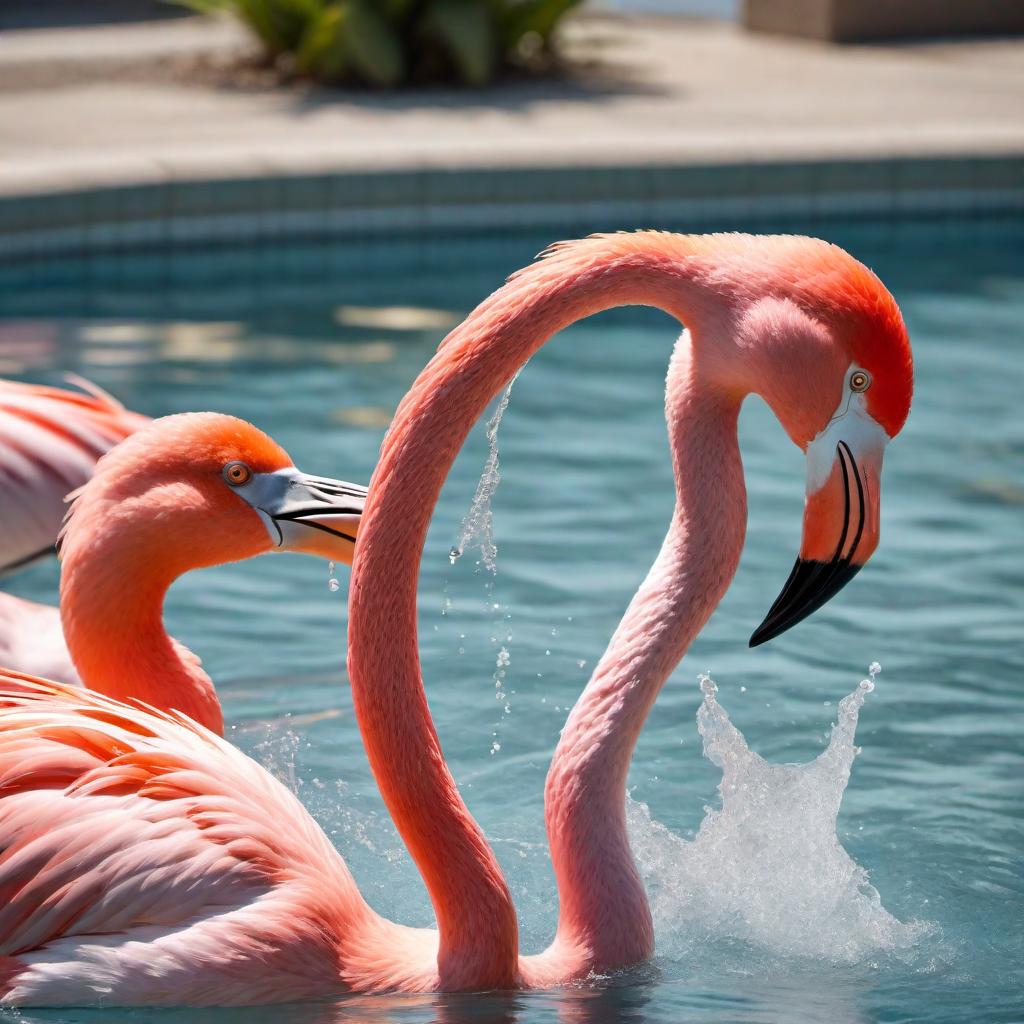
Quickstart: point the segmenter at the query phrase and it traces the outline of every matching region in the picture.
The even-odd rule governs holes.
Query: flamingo
[[[82,378],[70,378],[83,390],[79,392],[0,379],[0,575],[13,572],[52,552],[65,511],[64,497],[87,481],[99,456],[149,421],[146,416],[127,410],[108,394]],[[61,681],[78,682],[78,675],[64,641],[58,608],[0,593],[0,664]]]
[[[490,965],[492,932],[516,933],[511,901],[502,919],[488,916],[489,899],[460,943],[439,950],[436,930],[407,928],[379,917],[366,905],[338,853],[292,793],[200,721],[218,713],[201,701],[209,685],[196,660],[162,633],[159,604],[172,579],[189,570],[283,548],[350,561],[363,489],[300,475],[278,445],[246,423],[214,414],[187,414],[156,421],[107,454],[76,500],[62,539],[66,605],[79,609],[65,621],[69,642],[78,659],[79,634],[92,634],[80,662],[88,690],[0,669],[0,1006],[242,1004],[295,1000],[345,990],[509,987],[515,952]],[[471,902],[484,864],[490,889],[506,891],[492,854],[482,839],[464,897]],[[153,708],[118,700],[121,690],[135,697],[145,688]],[[117,621],[116,637],[103,625]]]
[[[348,665],[357,716],[375,778],[392,813],[402,812],[402,834],[431,891],[443,946],[468,926],[466,857],[453,872],[450,849],[478,842],[479,832],[458,796],[426,708],[415,628],[418,572],[429,519],[446,476],[474,421],[542,344],[573,321],[613,306],[637,304],[661,307],[687,326],[670,361],[665,406],[676,486],[676,505],[663,545],[562,731],[545,783],[545,819],[559,898],[557,935],[544,953],[519,958],[517,983],[529,987],[556,985],[638,963],[653,953],[653,927],[648,903],[629,845],[625,817],[625,784],[632,753],[644,722],[663,684],[730,585],[737,567],[746,527],[745,489],[737,437],[739,407],[747,394],[761,395],[807,458],[806,496],[800,554],[785,587],[749,641],[752,647],[777,636],[820,607],[854,576],[878,545],[882,451],[906,422],[912,395],[912,358],[906,330],[896,302],[875,275],[837,246],[800,236],[699,235],[642,232],[597,236],[552,247],[539,262],[517,273],[449,335],[400,404],[372,477],[351,579]],[[396,762],[398,757],[421,766],[417,772]]]
[[[19,636],[23,659],[44,663],[62,641],[89,688],[158,708],[178,710],[218,734],[223,732],[222,712],[211,682],[194,654],[167,635],[162,622],[163,599],[172,581],[185,570],[208,564],[202,560],[201,532],[170,534],[159,513],[165,488],[172,487],[170,497],[200,518],[210,486],[200,477],[173,476],[184,459],[236,448],[253,454],[225,470],[225,481],[244,502],[234,501],[236,514],[251,505],[243,520],[262,519],[266,528],[255,536],[265,541],[263,550],[295,550],[350,563],[365,487],[298,474],[280,448],[243,422],[215,414],[185,414],[143,428],[99,459],[90,482],[79,490],[60,538],[62,565],[60,614],[56,622],[49,608],[25,602],[19,612],[25,628],[56,630],[60,643],[47,646],[38,631]],[[170,445],[173,457],[165,462],[159,450]],[[257,471],[251,467],[272,463],[279,468]]]
[[[281,448],[243,421],[210,413],[168,417],[132,435],[98,461],[92,479],[79,491],[60,539],[61,574],[60,615],[68,649],[86,687],[123,700],[134,699],[161,709],[173,708],[220,735],[224,731],[221,710],[213,685],[197,657],[166,633],[162,619],[163,600],[174,579],[191,569],[236,560],[220,538],[209,553],[204,546],[209,533],[200,527],[210,501],[235,498],[225,511],[241,514],[249,532],[238,532],[239,558],[274,550],[293,550],[349,564],[366,490],[358,485],[299,474]],[[211,483],[195,473],[186,474],[187,459],[199,464],[219,459],[223,472]],[[174,502],[175,520],[169,525],[163,507]]]
[[[124,535],[108,528],[109,506],[119,503],[120,480],[138,448],[105,457],[106,450],[151,421],[124,409],[113,398],[83,380],[86,393],[0,381],[0,473],[7,487],[3,513],[5,566],[15,568],[52,550],[70,487],[83,494],[62,539],[61,609],[0,593],[0,665],[71,684],[85,681],[91,688],[165,708],[173,706],[219,734],[224,730],[221,710],[212,685],[196,657],[166,635],[162,623],[163,590],[149,586],[162,552],[137,563],[126,573],[139,528]],[[288,499],[294,506],[297,493],[322,510],[342,496],[346,527],[354,534],[365,488],[310,478],[306,484],[294,480]],[[326,557],[349,563],[353,542],[346,536],[323,541]],[[81,489],[98,467],[103,483]],[[298,536],[309,549],[310,530],[304,528]],[[322,539],[329,536],[323,523],[318,523]],[[120,522],[123,512],[119,506],[114,521]]]
[[[183,718],[126,705],[111,697],[11,675],[1,696],[12,705],[0,715],[0,913],[0,1004],[241,1005],[359,991],[544,987],[644,960],[653,950],[651,918],[624,830],[625,775],[637,735],[660,687],[724,592],[736,568],[745,528],[744,490],[736,436],[737,411],[747,393],[761,394],[808,457],[808,483],[801,551],[790,581],[751,640],[761,643],[797,623],[840,589],[877,547],[881,454],[908,414],[912,383],[910,351],[899,310],[878,279],[843,251],[818,240],[785,237],[683,236],[645,232],[566,243],[512,278],[449,335],[399,407],[372,481],[353,566],[348,666],[360,730],[382,795],[426,883],[438,929],[408,929],[370,910],[338,854],[290,792],[220,738]],[[536,349],[560,328],[601,308],[632,303],[659,305],[688,325],[670,364],[666,399],[678,501],[664,546],[566,725],[549,774],[544,801],[560,902],[557,938],[544,954],[521,957],[510,890],[447,769],[425,698],[416,640],[416,583],[427,525],[446,473],[478,414]],[[246,554],[233,530],[204,533],[203,562]],[[159,520],[176,536],[175,488]]]

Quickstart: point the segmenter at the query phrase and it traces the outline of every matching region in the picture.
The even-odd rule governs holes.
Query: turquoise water
[[[750,529],[738,577],[720,609],[666,687],[642,738],[631,775],[637,848],[656,905],[658,957],[637,971],[575,990],[514,996],[382,998],[251,1012],[81,1012],[11,1014],[31,1021],[708,1021],[723,1022],[1014,1021],[1024,1019],[1024,689],[1024,422],[1023,416],[1024,235],[951,223],[902,231],[825,229],[880,272],[904,308],[917,356],[917,394],[910,424],[886,454],[881,547],[869,566],[827,607],[780,639],[751,652],[745,645],[788,573],[799,540],[803,461],[763,405],[747,403],[740,430],[750,496]],[[488,454],[481,422],[444,491],[426,551],[421,582],[421,641],[430,700],[447,756],[469,804],[493,842],[517,897],[525,946],[540,949],[552,933],[556,912],[542,825],[542,783],[559,728],[661,540],[673,499],[662,408],[664,370],[677,329],[660,313],[625,309],[576,325],[540,352],[517,380],[498,435],[502,481],[492,502],[497,574],[482,573],[470,551],[453,566],[449,558]],[[329,245],[149,256],[122,254],[97,263],[0,271],[0,373],[46,381],[67,370],[83,373],[146,413],[212,408],[242,415],[273,433],[308,471],[365,480],[392,410],[447,328],[549,237],[447,244],[403,263],[382,250],[357,259]],[[284,555],[195,574],[173,588],[166,613],[172,632],[201,655],[217,683],[237,743],[290,780],[338,844],[375,907],[411,925],[431,923],[426,896],[374,790],[356,733],[343,671],[346,585],[330,594],[325,565]],[[753,749],[772,762],[809,761],[822,752],[838,706],[875,659],[884,667],[860,715],[857,758],[839,817],[838,838],[875,885],[886,911],[913,928],[913,941],[890,949],[838,912],[806,931],[799,916],[773,915],[757,931],[709,914],[685,890],[677,837],[692,838],[717,796],[720,771],[701,755],[698,672],[712,670],[722,703]],[[52,599],[57,571],[48,563],[4,584],[28,597]],[[501,647],[508,651],[503,700],[495,700],[495,664]],[[811,847],[803,851],[810,886],[818,868]]]

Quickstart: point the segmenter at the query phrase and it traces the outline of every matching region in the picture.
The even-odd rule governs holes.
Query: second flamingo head
[[[217,413],[188,413],[157,419],[121,443],[99,461],[93,478],[78,493],[61,538],[62,559],[68,564],[89,548],[115,546],[121,558],[133,555],[166,584],[188,570],[245,559],[277,550],[296,551],[350,564],[366,492],[363,486],[301,473],[284,450],[268,436],[243,420]]]

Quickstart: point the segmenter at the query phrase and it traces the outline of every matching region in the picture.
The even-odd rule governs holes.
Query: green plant
[[[259,40],[268,59],[283,69],[326,83],[362,83],[380,87],[392,87],[409,82],[457,80],[469,85],[483,85],[505,70],[517,68],[537,69],[549,66],[554,53],[553,39],[560,20],[582,0],[171,0],[204,13],[227,12],[244,22]]]

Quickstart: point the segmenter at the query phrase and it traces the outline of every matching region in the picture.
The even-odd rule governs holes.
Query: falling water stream
[[[450,563],[454,565],[470,545],[478,545],[481,552],[480,564],[493,575],[497,568],[497,549],[494,541],[492,501],[501,479],[499,466],[498,433],[502,418],[508,406],[518,372],[508,384],[486,426],[486,435],[488,451],[484,467],[469,509],[463,520],[458,539],[449,552]]]

